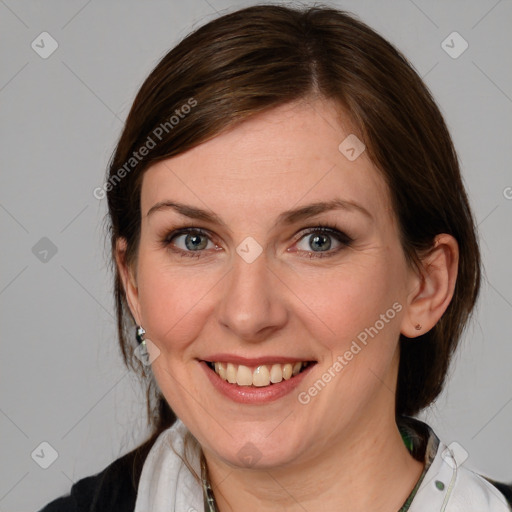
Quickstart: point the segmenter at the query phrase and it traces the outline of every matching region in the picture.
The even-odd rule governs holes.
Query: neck
[[[219,511],[224,512],[243,510],[249,512],[265,510],[299,511],[310,510],[336,510],[340,512],[372,511],[379,512],[397,511],[404,503],[421,475],[424,465],[413,458],[405,447],[394,417],[387,417],[384,421],[382,416],[374,413],[367,421],[357,421],[357,428],[348,429],[341,440],[306,460],[298,461],[292,465],[268,469],[234,469],[208,452],[205,453],[210,479]]]

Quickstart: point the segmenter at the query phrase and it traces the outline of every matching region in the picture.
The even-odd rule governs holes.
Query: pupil
[[[186,238],[185,243],[188,249],[204,249],[206,245],[205,241],[201,242],[201,235],[188,235]],[[192,242],[190,247],[188,242]]]
[[[324,235],[312,235],[310,238],[310,242],[313,248],[314,247],[318,248],[321,250],[327,250],[329,249],[331,244],[330,241],[329,237],[328,237]],[[327,242],[326,246],[322,248],[322,241]]]

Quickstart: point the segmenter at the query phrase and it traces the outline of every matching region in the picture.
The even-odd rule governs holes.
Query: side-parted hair
[[[137,257],[141,220],[140,200],[142,179],[145,170],[154,163],[180,154],[214,137],[227,128],[260,112],[294,101],[319,96],[336,101],[350,117],[353,126],[366,146],[367,154],[387,183],[399,229],[402,246],[408,262],[418,268],[419,259],[432,248],[435,235],[448,233],[457,240],[460,252],[458,274],[453,298],[444,315],[430,331],[414,340],[401,336],[399,369],[396,398],[396,414],[412,416],[430,404],[441,392],[450,362],[477,298],[480,286],[480,256],[475,226],[452,141],[445,122],[428,89],[403,55],[377,33],[351,15],[329,7],[292,8],[275,5],[258,5],[224,15],[195,30],[163,57],[141,86],[128,115],[125,126],[111,160],[106,184],[119,342],[125,365],[141,375],[146,385],[148,421],[153,433],[147,442],[147,447],[177,419],[152,378],[133,354],[136,345],[134,320],[127,306],[119,271],[115,264],[116,241],[121,237],[127,241],[126,262],[133,265]]]

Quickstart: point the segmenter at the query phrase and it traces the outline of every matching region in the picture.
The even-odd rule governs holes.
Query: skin
[[[276,510],[397,511],[419,479],[423,465],[412,458],[403,443],[394,418],[399,333],[413,338],[431,329],[445,311],[453,294],[457,270],[458,251],[455,239],[441,233],[420,274],[408,264],[399,241],[397,225],[386,184],[365,152],[351,162],[337,148],[352,131],[348,116],[330,100],[316,97],[266,111],[181,155],[153,165],[144,176],[141,194],[141,237],[136,263],[130,267],[124,260],[125,242],[119,239],[117,259],[132,314],[160,351],[151,368],[168,403],[202,445],[219,510]],[[275,355],[318,361],[296,391],[265,405],[237,404],[220,394],[208,380],[198,361],[217,351],[251,358]],[[299,403],[298,393],[308,390],[350,347],[357,335],[372,325],[396,303],[403,307],[308,404]],[[290,225],[276,224],[276,218],[285,210],[336,198],[354,202],[367,210],[369,216],[354,208],[332,210]],[[203,228],[212,235],[199,258],[182,256],[171,249],[193,252],[193,244],[185,245],[186,234],[178,237],[167,248],[162,240],[177,227]],[[315,258],[320,252],[304,229],[334,223],[354,240],[348,247],[327,234],[331,245],[329,257]],[[147,213],[157,202],[176,201],[217,213],[226,226],[190,219],[169,208]],[[238,255],[236,247],[249,235],[262,247],[262,253],[250,264]],[[251,467],[239,457],[239,450],[251,442],[261,456]]]

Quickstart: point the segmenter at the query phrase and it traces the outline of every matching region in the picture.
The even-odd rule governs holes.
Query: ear
[[[446,310],[453,296],[458,270],[459,251],[457,242],[453,236],[446,234],[440,234],[435,237],[434,246],[421,260],[420,274],[416,274],[411,280],[407,309],[402,321],[401,333],[408,338],[414,338],[423,334],[433,328]],[[417,326],[422,326],[418,330]]]
[[[116,250],[115,255],[116,263],[125,293],[126,299],[133,317],[138,325],[141,325],[141,319],[138,295],[138,290],[135,273],[132,267],[126,262],[126,250],[127,244],[125,238],[118,238],[116,244]]]

